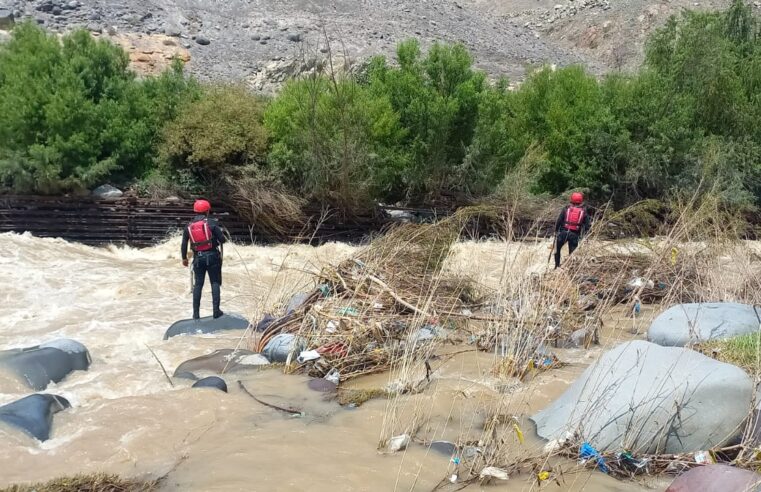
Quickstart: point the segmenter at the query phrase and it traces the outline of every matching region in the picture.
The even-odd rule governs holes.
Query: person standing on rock
[[[199,199],[194,202],[194,212],[197,214],[184,230],[181,245],[182,266],[188,267],[187,251],[189,243],[193,253],[193,273],[194,277],[193,296],[193,319],[200,319],[200,304],[205,278],[207,273],[211,284],[213,311],[213,318],[220,318],[224,314],[220,309],[220,301],[222,277],[223,245],[225,241],[223,231],[216,219],[210,218],[211,204],[208,200]]]
[[[580,239],[588,230],[590,226],[589,216],[586,209],[583,205],[584,198],[582,193],[578,192],[573,192],[570,198],[571,203],[562,210],[556,222],[555,228],[556,238],[555,263],[555,268],[560,267],[561,251],[563,246],[568,242],[569,255],[572,254],[577,247]]]

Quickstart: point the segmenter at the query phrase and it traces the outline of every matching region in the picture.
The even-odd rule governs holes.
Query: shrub
[[[161,162],[167,165],[169,172],[188,171],[201,181],[229,174],[235,167],[253,164],[261,164],[265,161],[267,146],[267,135],[263,123],[265,102],[241,86],[209,86],[199,98],[190,100],[181,105],[177,117],[166,125],[159,151]]]
[[[3,116],[0,120],[0,181],[18,192],[56,193],[83,190],[119,173],[123,176],[134,176],[150,168],[153,162],[155,142],[161,125],[171,116],[177,100],[192,83],[185,81],[180,65],[158,79],[140,82],[128,68],[128,57],[122,49],[106,41],[95,40],[83,29],[64,36],[60,41],[33,24],[25,23],[15,27],[10,42],[0,46],[0,105],[3,109]]]

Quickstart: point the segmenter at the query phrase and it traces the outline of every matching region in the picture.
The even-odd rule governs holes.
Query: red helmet
[[[578,192],[575,192],[571,194],[570,198],[570,202],[573,204],[578,205],[583,203],[584,197],[582,193]]]
[[[209,201],[202,199],[200,199],[195,201],[193,209],[195,213],[206,213],[210,211],[211,209],[211,205]]]

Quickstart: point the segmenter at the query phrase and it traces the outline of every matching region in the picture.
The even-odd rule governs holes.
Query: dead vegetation
[[[27,485],[16,485],[3,489],[2,492],[153,492],[159,490],[159,483],[155,481],[143,481],[123,478],[116,475],[97,473],[98,474],[79,475],[54,479],[47,482]]]

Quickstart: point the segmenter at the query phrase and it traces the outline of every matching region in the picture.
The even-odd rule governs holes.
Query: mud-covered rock
[[[672,306],[654,319],[648,331],[647,337],[649,341],[665,346],[684,346],[692,343],[731,338],[737,336],[758,331],[760,323],[753,306],[735,303],[691,303]],[[761,315],[761,308],[757,314]]]
[[[620,345],[607,352],[581,375],[568,390],[546,408],[532,416],[540,436],[550,440],[562,440],[574,434],[601,451],[615,451],[625,449],[634,453],[679,453],[703,450],[724,444],[738,436],[750,409],[753,383],[744,371],[735,366],[714,360],[689,349],[661,346],[643,341],[632,341]]]

